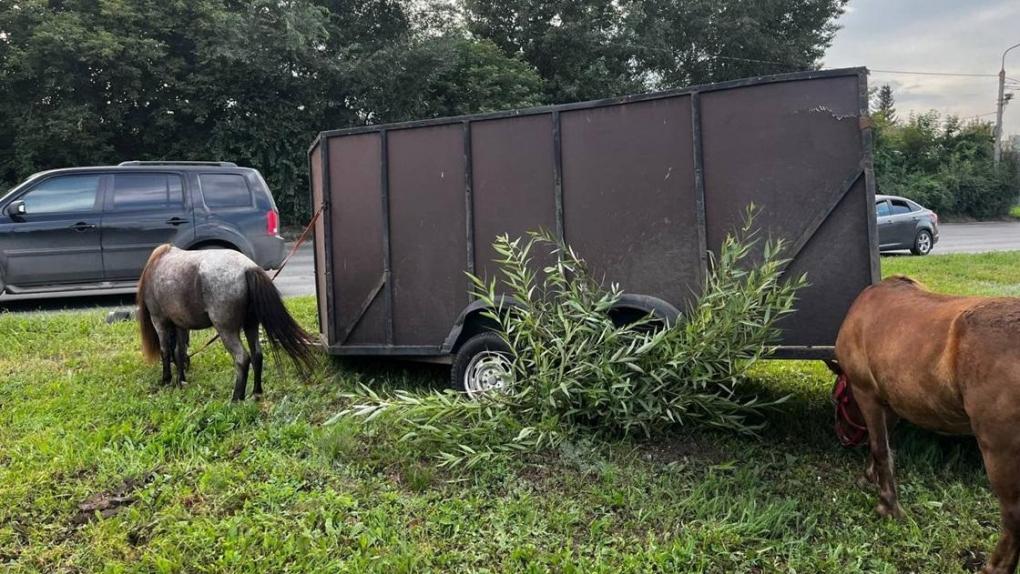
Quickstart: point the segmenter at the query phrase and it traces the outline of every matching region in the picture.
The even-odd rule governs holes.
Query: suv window
[[[95,206],[99,185],[100,175],[69,175],[56,177],[43,181],[21,198],[26,207],[26,211],[29,215],[38,214],[80,212],[92,211]]]
[[[233,207],[252,207],[252,196],[244,176],[235,174],[201,174],[199,177],[204,201],[209,208]]]
[[[891,210],[888,201],[882,201],[877,204],[877,216],[880,217],[887,216],[891,214]]]
[[[183,204],[183,188],[180,176],[168,174],[150,173],[138,174],[117,174],[114,179],[113,192],[113,205],[114,209],[126,210],[144,208],[179,206]]]
[[[910,206],[904,201],[895,200],[891,200],[892,208],[892,215],[898,215],[910,213],[912,210]]]

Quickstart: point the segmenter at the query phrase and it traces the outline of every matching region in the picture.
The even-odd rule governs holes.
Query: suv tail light
[[[266,230],[268,235],[273,236],[277,235],[279,231],[279,216],[278,212],[274,210],[269,210],[266,215],[266,223],[267,225]]]
[[[938,214],[932,211],[931,213],[933,220],[934,225],[938,225],[939,221],[938,220]]]

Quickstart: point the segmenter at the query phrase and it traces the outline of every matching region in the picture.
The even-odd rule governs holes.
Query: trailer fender
[[[474,301],[461,312],[441,348],[442,353],[454,353],[467,340],[480,332],[499,328],[492,319],[483,315],[492,308],[483,301]],[[504,309],[524,306],[519,300],[511,297],[500,297],[499,306]]]
[[[615,323],[620,325],[635,321],[651,315],[660,321],[666,327],[672,326],[681,313],[675,306],[664,300],[653,296],[636,294],[623,294],[614,306],[610,314]]]
[[[611,318],[620,324],[624,324],[642,319],[650,314],[660,320],[664,326],[671,326],[680,314],[679,310],[667,301],[653,296],[633,294],[623,294],[610,313]],[[491,308],[482,301],[474,301],[462,311],[441,348],[443,353],[454,353],[466,341],[478,333],[490,330],[496,330],[498,327],[492,319],[483,315]],[[515,298],[505,297],[500,300],[500,306],[505,309],[524,306],[521,302]]]

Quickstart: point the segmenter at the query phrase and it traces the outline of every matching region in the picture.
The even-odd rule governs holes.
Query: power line
[[[874,73],[893,74],[916,75],[941,76],[956,77],[990,77],[995,78],[999,76],[995,74],[957,73],[943,72],[916,71],[890,70],[870,69],[868,70]]]

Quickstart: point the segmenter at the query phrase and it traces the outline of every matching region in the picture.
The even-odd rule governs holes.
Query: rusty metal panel
[[[584,257],[594,271],[619,284],[627,292],[655,296],[680,306],[700,284],[701,274],[691,129],[691,97],[685,96],[637,103],[563,112],[561,118],[564,230],[566,241]]]
[[[499,267],[493,263],[497,256],[491,244],[497,236],[505,233],[513,237],[523,236],[529,231],[544,229],[551,232],[556,230],[556,210],[554,190],[553,120],[551,115],[539,115],[523,118],[482,121],[471,123],[472,195],[474,240],[474,259],[476,274],[482,277],[494,277]]]
[[[388,159],[390,242],[392,267],[394,343],[398,345],[440,345],[466,303],[466,283],[464,273],[467,268],[467,253],[465,199],[466,192],[464,130],[460,124],[389,132]]]
[[[382,244],[383,208],[379,167],[380,161],[380,136],[376,134],[365,134],[344,138],[328,138],[330,201],[328,222],[332,229],[333,265],[333,314],[336,325],[337,343],[354,345],[367,344],[384,344],[384,315],[379,309],[381,305],[378,287],[383,279],[383,248]]]
[[[858,292],[871,283],[868,220],[872,216],[862,175],[862,147],[857,75],[765,84],[701,94],[702,139],[708,247],[716,253],[725,235],[739,224],[745,209],[752,202],[762,207],[757,223],[766,233],[789,241],[796,260],[789,268],[791,272],[807,272],[811,286],[800,293],[799,311],[785,323],[784,346],[831,345],[848,306]]]
[[[328,317],[328,306],[326,298],[325,263],[325,229],[326,223],[321,219],[314,225],[313,252],[313,261],[315,272],[319,333],[327,335]],[[317,209],[323,202],[321,143],[317,142],[309,149],[309,159],[310,181],[313,211]]]

